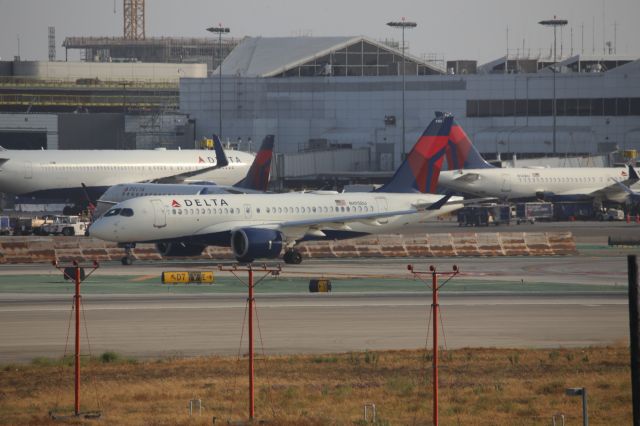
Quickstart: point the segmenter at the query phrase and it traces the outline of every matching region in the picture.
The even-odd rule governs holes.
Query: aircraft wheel
[[[133,262],[133,258],[128,256],[123,256],[121,260],[122,265],[123,265],[127,266],[132,264]]]
[[[292,250],[288,250],[283,256],[283,259],[286,264],[300,264],[302,261],[302,256],[299,251],[298,251],[294,249],[290,249]]]

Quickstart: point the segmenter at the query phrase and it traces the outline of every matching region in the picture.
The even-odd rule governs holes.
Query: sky
[[[538,21],[556,16],[570,22],[562,32],[563,53],[568,54],[571,46],[571,28],[573,28],[573,51],[578,54],[584,45],[584,54],[593,52],[603,53],[603,40],[615,42],[618,54],[640,55],[640,0],[451,0],[443,1],[413,0],[242,0],[224,1],[202,0],[146,0],[146,35],[152,36],[209,37],[204,28],[221,24],[231,29],[231,36],[343,36],[362,35],[378,40],[401,38],[401,31],[384,25],[389,21],[404,19],[416,22],[418,26],[404,33],[409,53],[418,56],[434,54],[447,60],[470,59],[483,63],[504,56],[508,43],[510,51],[521,50],[524,42],[525,50],[534,54],[540,51],[549,52],[553,42],[553,30],[537,25]],[[10,60],[19,53],[24,60],[46,60],[48,56],[48,26],[54,26],[56,30],[57,60],[64,59],[63,39],[68,36],[123,36],[122,0],[0,0],[0,59]],[[70,52],[69,60],[77,60],[80,54]],[[558,33],[558,56],[560,52],[560,33]]]

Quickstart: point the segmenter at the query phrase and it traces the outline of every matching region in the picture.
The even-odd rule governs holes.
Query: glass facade
[[[273,77],[303,77],[326,76],[393,76],[402,74],[402,55],[390,49],[364,41],[359,41],[344,48],[335,50],[326,55],[321,56],[299,66],[293,67]],[[442,73],[422,63],[417,62],[405,56],[405,75],[433,75]]]
[[[466,117],[508,117],[512,116],[525,117],[552,116],[553,112],[552,99],[501,99],[497,100],[466,100]],[[580,99],[556,99],[557,116],[640,116],[640,98],[598,98]]]

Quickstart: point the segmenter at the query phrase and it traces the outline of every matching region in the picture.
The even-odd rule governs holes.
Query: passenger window
[[[229,212],[227,208],[225,208],[224,211],[225,214],[228,214]]]
[[[270,208],[268,207],[266,207],[266,213],[270,213]]]
[[[282,208],[280,207],[278,207],[278,213],[282,213]]]
[[[316,209],[315,205],[312,209],[313,213],[317,212],[316,211]]]
[[[173,209],[172,212],[173,215],[176,215],[176,209]]]
[[[260,208],[256,208],[256,213],[260,214],[258,213],[260,213]]]

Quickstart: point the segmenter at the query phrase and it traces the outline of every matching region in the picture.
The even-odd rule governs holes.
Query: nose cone
[[[107,222],[111,222],[102,218],[96,221],[89,227],[88,232],[89,236],[109,241],[115,241],[115,233],[116,227],[112,224]]]

